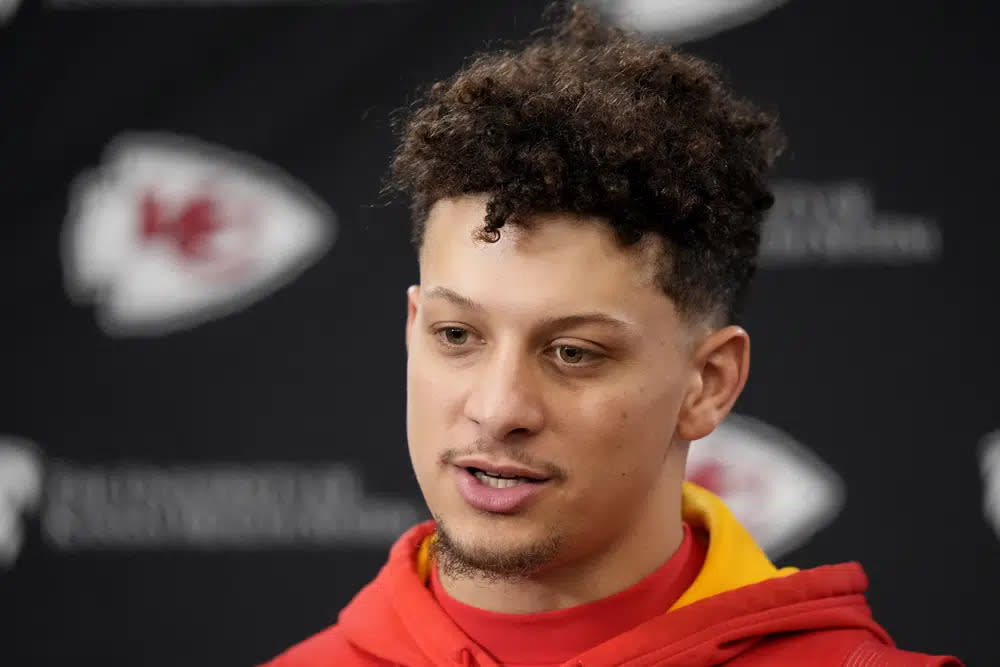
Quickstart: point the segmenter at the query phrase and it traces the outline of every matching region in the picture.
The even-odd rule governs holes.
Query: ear
[[[697,345],[693,355],[692,377],[679,416],[677,427],[677,436],[687,442],[705,437],[717,427],[729,412],[745,386],[749,370],[750,342],[748,333],[739,326],[728,326],[712,333]]]
[[[405,329],[405,340],[406,348],[409,349],[411,334],[416,318],[419,299],[419,293],[420,289],[419,285],[411,285],[407,290],[407,317]]]

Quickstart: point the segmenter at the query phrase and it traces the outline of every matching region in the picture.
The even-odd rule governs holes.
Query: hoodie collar
[[[675,610],[711,596],[777,577],[782,577],[799,572],[795,567],[776,568],[719,497],[701,487],[685,481],[682,492],[682,513],[684,521],[695,529],[708,534],[708,548],[704,565],[694,582],[670,609]]]

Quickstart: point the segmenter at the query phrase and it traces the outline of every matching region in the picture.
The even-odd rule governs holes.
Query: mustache
[[[551,479],[563,479],[567,476],[564,469],[553,463],[536,459],[522,448],[499,445],[493,445],[483,442],[478,442],[468,447],[462,448],[450,448],[443,451],[440,457],[441,464],[450,464],[455,460],[462,457],[478,455],[493,458],[501,458],[541,473]]]

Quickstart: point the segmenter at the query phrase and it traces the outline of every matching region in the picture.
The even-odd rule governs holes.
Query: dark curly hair
[[[727,91],[713,65],[666,45],[650,42],[631,32],[607,26],[593,10],[575,5],[557,12],[553,25],[520,50],[480,55],[447,80],[435,83],[403,122],[401,143],[392,163],[386,190],[410,194],[414,222],[412,238],[418,249],[422,246],[427,213],[436,200],[467,194],[485,194],[489,197],[481,240],[496,241],[505,223],[529,225],[534,214],[560,212],[606,219],[623,247],[635,244],[652,232],[664,241],[657,278],[682,315],[733,321],[755,269],[763,214],[774,202],[764,178],[784,144],[773,117]]]

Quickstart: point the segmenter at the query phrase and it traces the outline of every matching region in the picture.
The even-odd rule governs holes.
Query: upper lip
[[[502,462],[495,462],[480,458],[466,457],[461,457],[452,461],[452,464],[461,468],[474,468],[489,473],[498,475],[522,477],[530,479],[541,480],[546,480],[550,477],[543,473],[537,472],[515,464]]]

